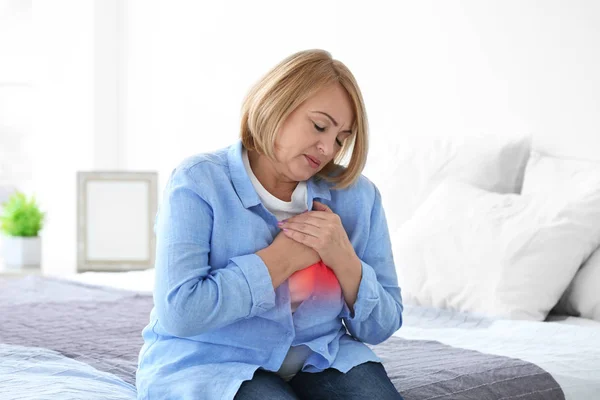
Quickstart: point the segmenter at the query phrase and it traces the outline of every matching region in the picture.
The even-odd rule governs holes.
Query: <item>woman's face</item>
[[[333,159],[341,149],[341,145],[350,135],[354,117],[351,102],[345,90],[341,85],[335,84],[321,90],[303,103],[288,116],[277,135],[275,143],[276,170],[287,178],[294,181],[303,181],[307,180],[318,172]]]

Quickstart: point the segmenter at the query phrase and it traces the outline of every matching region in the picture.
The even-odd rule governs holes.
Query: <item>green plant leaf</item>
[[[41,211],[34,196],[29,198],[23,193],[18,191],[9,197],[7,201],[2,204],[2,213],[0,216],[0,231],[9,236],[30,237],[38,236],[39,232],[43,227],[43,223],[45,218],[45,213]]]

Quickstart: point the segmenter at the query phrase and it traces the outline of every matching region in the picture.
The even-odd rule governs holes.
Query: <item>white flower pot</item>
[[[41,237],[22,237],[4,236],[1,238],[2,250],[2,257],[6,268],[35,267],[39,267],[41,262]]]

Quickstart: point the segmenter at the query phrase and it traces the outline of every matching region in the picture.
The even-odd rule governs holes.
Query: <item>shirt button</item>
[[[325,347],[321,346],[323,347],[321,347],[318,349],[322,352],[325,352]]]
[[[317,298],[316,294],[315,296],[314,294],[312,297],[312,300],[316,300]]]
[[[286,335],[287,337],[291,337],[292,335],[292,333],[291,332],[287,332]]]

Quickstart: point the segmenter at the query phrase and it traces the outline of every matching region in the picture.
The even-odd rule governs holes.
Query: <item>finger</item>
[[[322,203],[315,201],[313,201],[313,209],[317,211],[321,211],[331,213],[333,213],[333,211],[326,205]]]
[[[313,225],[318,226],[324,222],[328,220],[328,214],[321,212],[317,212],[309,211],[311,212],[306,212],[289,218],[284,221],[287,222],[296,222],[309,223]]]
[[[318,243],[318,239],[312,236],[290,229],[283,229],[283,233],[288,237],[293,240],[297,242],[305,245],[311,248],[316,250],[316,247]]]
[[[321,237],[321,230],[319,226],[316,226],[309,223],[301,222],[297,222],[285,221],[287,222],[282,222],[278,224],[281,228],[294,230],[314,237]]]

